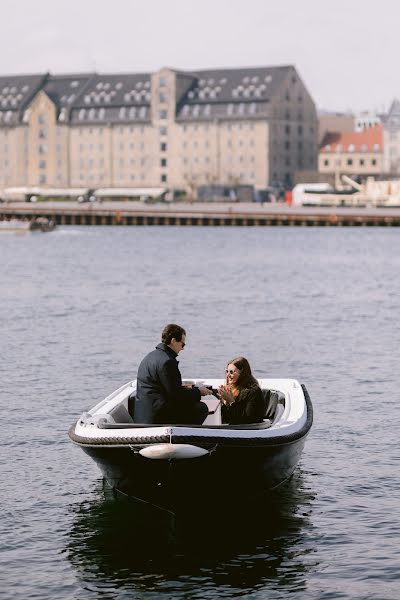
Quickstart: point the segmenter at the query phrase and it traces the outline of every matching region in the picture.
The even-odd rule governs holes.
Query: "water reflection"
[[[306,489],[303,474],[299,470],[288,484],[267,499],[245,504],[231,512],[228,507],[208,505],[191,513],[189,506],[187,512],[176,517],[143,504],[125,499],[117,499],[97,489],[95,501],[73,505],[73,522],[68,538],[66,553],[89,597],[95,591],[97,597],[107,596],[112,589],[140,592],[157,592],[157,596],[176,597],[189,595],[193,598],[241,596],[265,586],[302,590],[306,584],[306,574],[315,564],[312,554],[310,517],[314,498],[310,490]]]

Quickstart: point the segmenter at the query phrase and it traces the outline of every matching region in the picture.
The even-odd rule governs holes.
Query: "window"
[[[166,103],[167,101],[167,97],[165,93],[164,92],[160,92],[159,95],[159,102],[162,103]]]
[[[41,114],[39,114],[38,117],[38,123],[40,124],[44,124],[45,122],[45,115]]]
[[[163,152],[167,151],[167,143],[165,142],[161,142],[160,147],[160,151]]]
[[[166,183],[167,181],[167,176],[166,174],[162,174],[160,180],[162,183]]]
[[[325,159],[323,164],[325,165],[323,166],[329,166],[329,159]]]
[[[159,113],[159,118],[162,119],[166,119],[167,117],[167,111],[165,110],[160,110]]]
[[[159,134],[162,135],[167,135],[167,127],[163,126],[162,125],[159,129]],[[184,128],[185,130],[185,127]]]
[[[372,165],[375,166],[376,166],[377,162],[376,159],[372,159],[371,162]]]
[[[160,162],[161,167],[166,167],[167,165],[167,160],[166,158],[162,158]]]
[[[346,160],[348,166],[351,166],[353,164],[353,160],[349,158],[348,160],[347,158],[347,162]]]
[[[361,165],[359,166],[364,166],[365,162],[364,159],[360,159],[359,163]]]
[[[45,169],[46,167],[46,161],[44,160],[40,160],[39,163],[39,168],[41,169]]]

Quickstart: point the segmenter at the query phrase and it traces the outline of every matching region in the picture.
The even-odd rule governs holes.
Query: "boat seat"
[[[275,415],[273,420],[272,425],[278,421],[282,415],[284,411],[284,405],[280,403],[278,403],[276,409]]]
[[[124,404],[120,404],[114,408],[110,413],[111,417],[113,418],[116,423],[133,423],[133,419]]]
[[[265,412],[264,419],[268,419],[274,422],[277,414],[281,410],[277,407],[281,405],[284,409],[285,400],[285,396],[280,392],[268,389],[262,390],[265,402]]]
[[[131,393],[129,397],[128,398],[128,411],[133,421],[135,420],[135,404],[136,398],[135,393]]]

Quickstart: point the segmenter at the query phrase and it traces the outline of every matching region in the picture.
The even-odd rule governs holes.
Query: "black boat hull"
[[[143,457],[135,446],[121,447],[82,447],[85,452],[96,462],[108,484],[114,489],[123,493],[154,504],[171,508],[178,502],[189,502],[199,498],[218,497],[222,499],[233,495],[238,497],[255,495],[269,489],[274,489],[291,476],[300,458],[306,437],[292,442],[265,447],[244,446],[236,447],[218,447],[205,456],[190,459],[170,460],[156,460]]]
[[[263,437],[262,431],[255,429],[253,437],[235,436],[224,436],[222,429],[218,436],[195,435],[194,430],[189,437],[182,435],[178,427],[172,428],[170,436],[144,439],[117,440],[104,437],[95,442],[86,437],[78,437],[72,427],[69,436],[95,461],[111,488],[129,496],[172,510],[193,501],[229,501],[252,497],[265,491],[274,489],[291,477],[301,456],[305,441],[313,421],[313,409],[307,389],[302,385],[307,408],[306,422],[298,430],[286,435],[278,430],[275,436]],[[195,446],[205,454],[192,458],[148,458],[140,450],[152,448],[159,443],[167,450],[184,446],[191,448]]]

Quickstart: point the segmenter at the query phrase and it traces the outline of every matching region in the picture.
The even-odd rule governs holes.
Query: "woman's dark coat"
[[[228,424],[246,424],[262,422],[265,414],[265,401],[260,387],[256,386],[251,388],[241,390],[234,403],[228,406],[223,403],[221,410],[222,418],[222,422]]]

